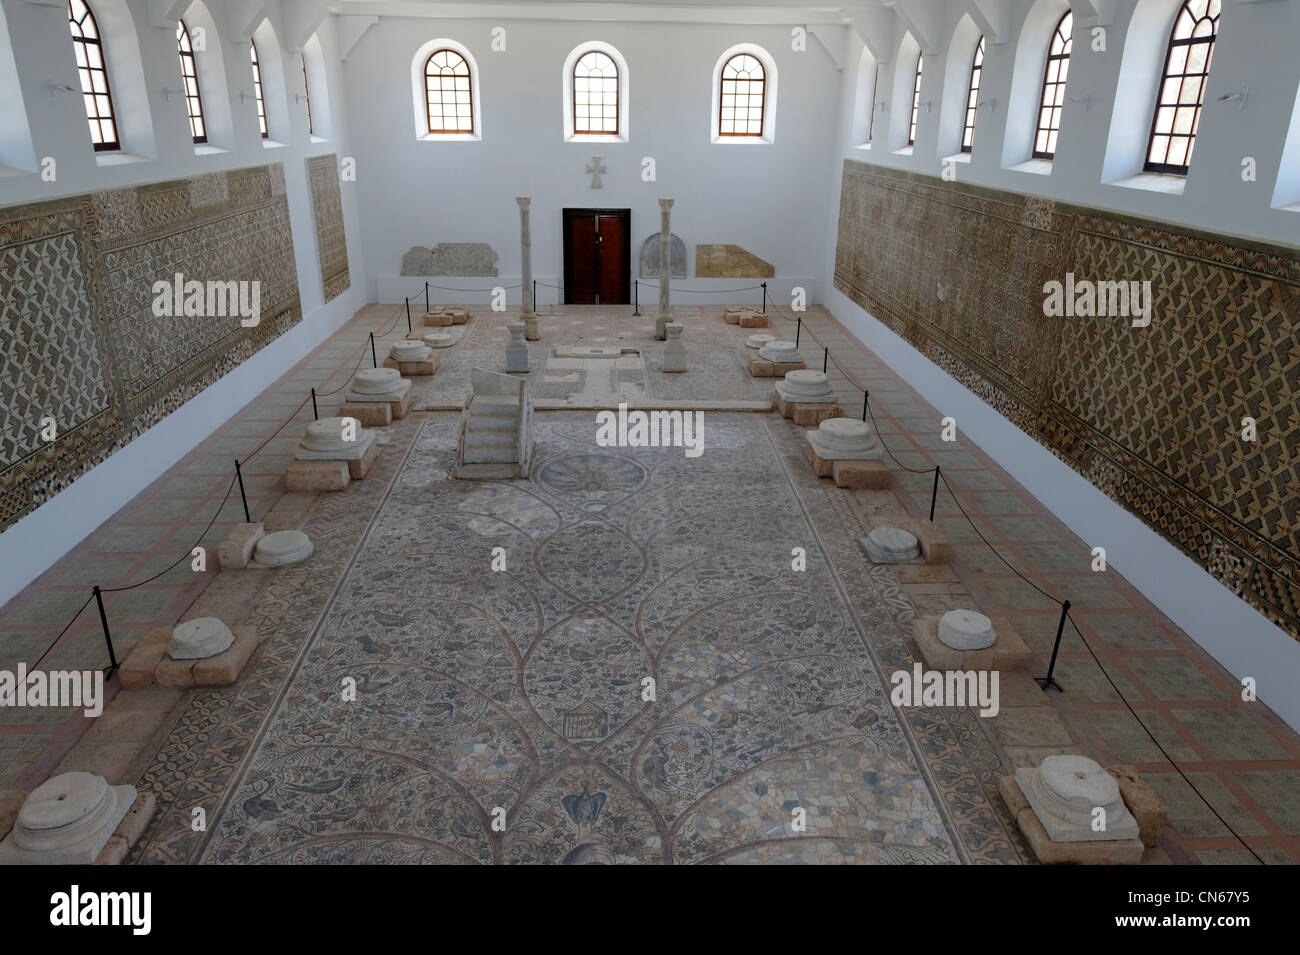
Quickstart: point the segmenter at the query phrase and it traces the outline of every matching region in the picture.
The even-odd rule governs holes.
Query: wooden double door
[[[631,302],[630,235],[630,209],[569,209],[563,209],[564,250],[564,296],[566,304],[626,304]]]

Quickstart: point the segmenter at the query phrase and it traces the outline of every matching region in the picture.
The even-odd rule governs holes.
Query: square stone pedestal
[[[450,327],[454,322],[454,316],[448,313],[438,312],[426,312],[422,317],[423,324],[427,327]]]
[[[226,686],[235,682],[258,644],[256,627],[231,627],[235,640],[225,652],[209,658],[196,660],[173,660],[166,653],[172,634],[172,627],[156,628],[148,632],[132,650],[117,672],[123,689],[140,689],[155,686],[179,688]]]
[[[312,493],[344,490],[351,480],[364,478],[377,459],[379,451],[379,443],[372,440],[360,458],[350,460],[330,459],[294,460],[285,473],[286,488],[291,492]],[[247,566],[247,558],[242,566]]]
[[[344,402],[337,412],[338,416],[355,418],[365,428],[384,427],[392,423],[393,417],[392,404],[388,402]]]
[[[403,418],[413,405],[414,399],[413,389],[408,387],[401,398],[393,401],[347,400],[340,408],[337,414],[342,417],[351,417],[357,419],[363,427],[385,427],[395,419]]]
[[[303,493],[313,493],[345,490],[351,478],[348,461],[334,460],[294,460],[284,474],[286,487],[290,492]]]
[[[948,564],[952,562],[952,547],[935,525],[926,520],[917,520],[900,515],[880,519],[878,523],[904,530],[916,537],[921,550],[922,559],[925,564]]]
[[[1053,842],[1013,777],[1002,777],[999,781],[999,792],[1040,864],[1117,865],[1135,865],[1141,862],[1144,846],[1141,839],[1067,842]]]
[[[747,349],[746,352],[748,373],[753,377],[772,377],[783,378],[790,371],[806,369],[806,364],[802,361],[797,362],[777,363],[770,361]]]
[[[782,397],[780,393],[774,389],[772,399],[776,411],[786,418],[793,420],[795,424],[807,428],[814,428],[820,425],[822,421],[832,418],[841,417],[843,413],[837,402],[799,402],[789,401]]]
[[[435,355],[431,355],[425,362],[400,362],[390,356],[383,363],[383,367],[397,369],[403,377],[424,376],[433,376],[440,367],[440,359]]]
[[[156,811],[156,799],[153,793],[137,791],[135,800],[94,862],[95,865],[118,865],[123,863],[130,850],[142,836]]]
[[[814,473],[819,477],[830,477],[838,487],[851,489],[882,488],[889,486],[892,481],[892,474],[883,460],[873,459],[841,460],[830,460],[821,458],[805,437],[803,449]]]
[[[256,543],[265,535],[264,526],[260,521],[255,523],[239,523],[234,526],[220,545],[218,551],[220,569],[244,569],[251,559]]]
[[[1030,654],[1028,647],[1006,619],[992,617],[991,622],[996,639],[993,646],[980,650],[961,651],[948,647],[938,637],[939,616],[915,617],[912,637],[929,669],[946,670],[1000,670],[1016,668],[1027,664]]]
[[[769,320],[767,315],[760,313],[751,312],[749,313],[739,313],[738,325],[743,328],[765,328],[769,326]]]

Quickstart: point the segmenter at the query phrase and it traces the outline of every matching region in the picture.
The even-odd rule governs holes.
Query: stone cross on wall
[[[596,189],[603,188],[603,181],[601,176],[607,172],[607,168],[601,161],[602,157],[593,155],[591,163],[586,166],[585,172],[592,174],[591,188]]]

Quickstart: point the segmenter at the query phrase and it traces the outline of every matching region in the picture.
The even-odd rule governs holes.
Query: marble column
[[[666,324],[672,321],[670,309],[671,245],[671,227],[670,223],[671,209],[675,200],[668,198],[660,198],[661,219],[659,285],[659,303],[656,321],[655,337],[660,340],[667,340]]]
[[[521,260],[522,304],[520,317],[524,324],[526,340],[538,340],[539,336],[533,291],[530,230],[530,197],[516,197],[520,212],[521,240]]]

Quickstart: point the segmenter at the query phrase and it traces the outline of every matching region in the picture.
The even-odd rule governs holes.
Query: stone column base
[[[435,355],[431,355],[425,362],[400,362],[390,357],[383,362],[383,367],[397,369],[403,377],[432,376],[437,372],[440,366],[440,359]]]
[[[775,388],[772,397],[775,410],[785,418],[793,420],[795,424],[807,428],[816,428],[825,420],[842,416],[842,411],[837,402],[793,402],[785,400]]]
[[[346,488],[351,478],[349,462],[340,460],[294,460],[284,474],[287,491],[299,493],[312,493],[341,491]]]
[[[738,319],[738,325],[742,328],[765,328],[769,326],[769,319],[767,315],[760,313],[751,312],[747,313],[740,313]]]
[[[1014,778],[1002,777],[999,781],[999,792],[1040,864],[1115,865],[1135,865],[1141,862],[1144,849],[1142,839],[1068,842],[1052,842]]]
[[[337,412],[337,416],[355,418],[362,427],[383,427],[391,424],[393,418],[391,402],[344,402]]]
[[[454,316],[448,313],[436,312],[426,312],[423,316],[422,320],[424,325],[430,327],[448,327],[454,324]]]
[[[882,522],[910,533],[917,538],[924,562],[928,564],[948,564],[952,562],[953,556],[951,545],[935,525],[926,520],[915,520],[905,517],[895,517]]]
[[[957,650],[941,642],[938,636],[939,616],[920,616],[914,619],[913,638],[928,668],[939,670],[999,670],[1016,668],[1029,663],[1030,650],[1006,618],[992,618],[991,622],[996,641],[992,646],[979,650]]]
[[[746,348],[746,360],[748,373],[753,377],[770,377],[783,378],[790,371],[807,369],[807,365],[803,361],[784,363],[776,363],[766,359]]]
[[[256,627],[231,627],[235,638],[231,646],[221,653],[205,659],[173,660],[166,653],[172,634],[172,628],[156,628],[148,632],[132,650],[117,672],[123,689],[141,689],[156,686],[182,688],[227,686],[235,683],[258,644]]]

